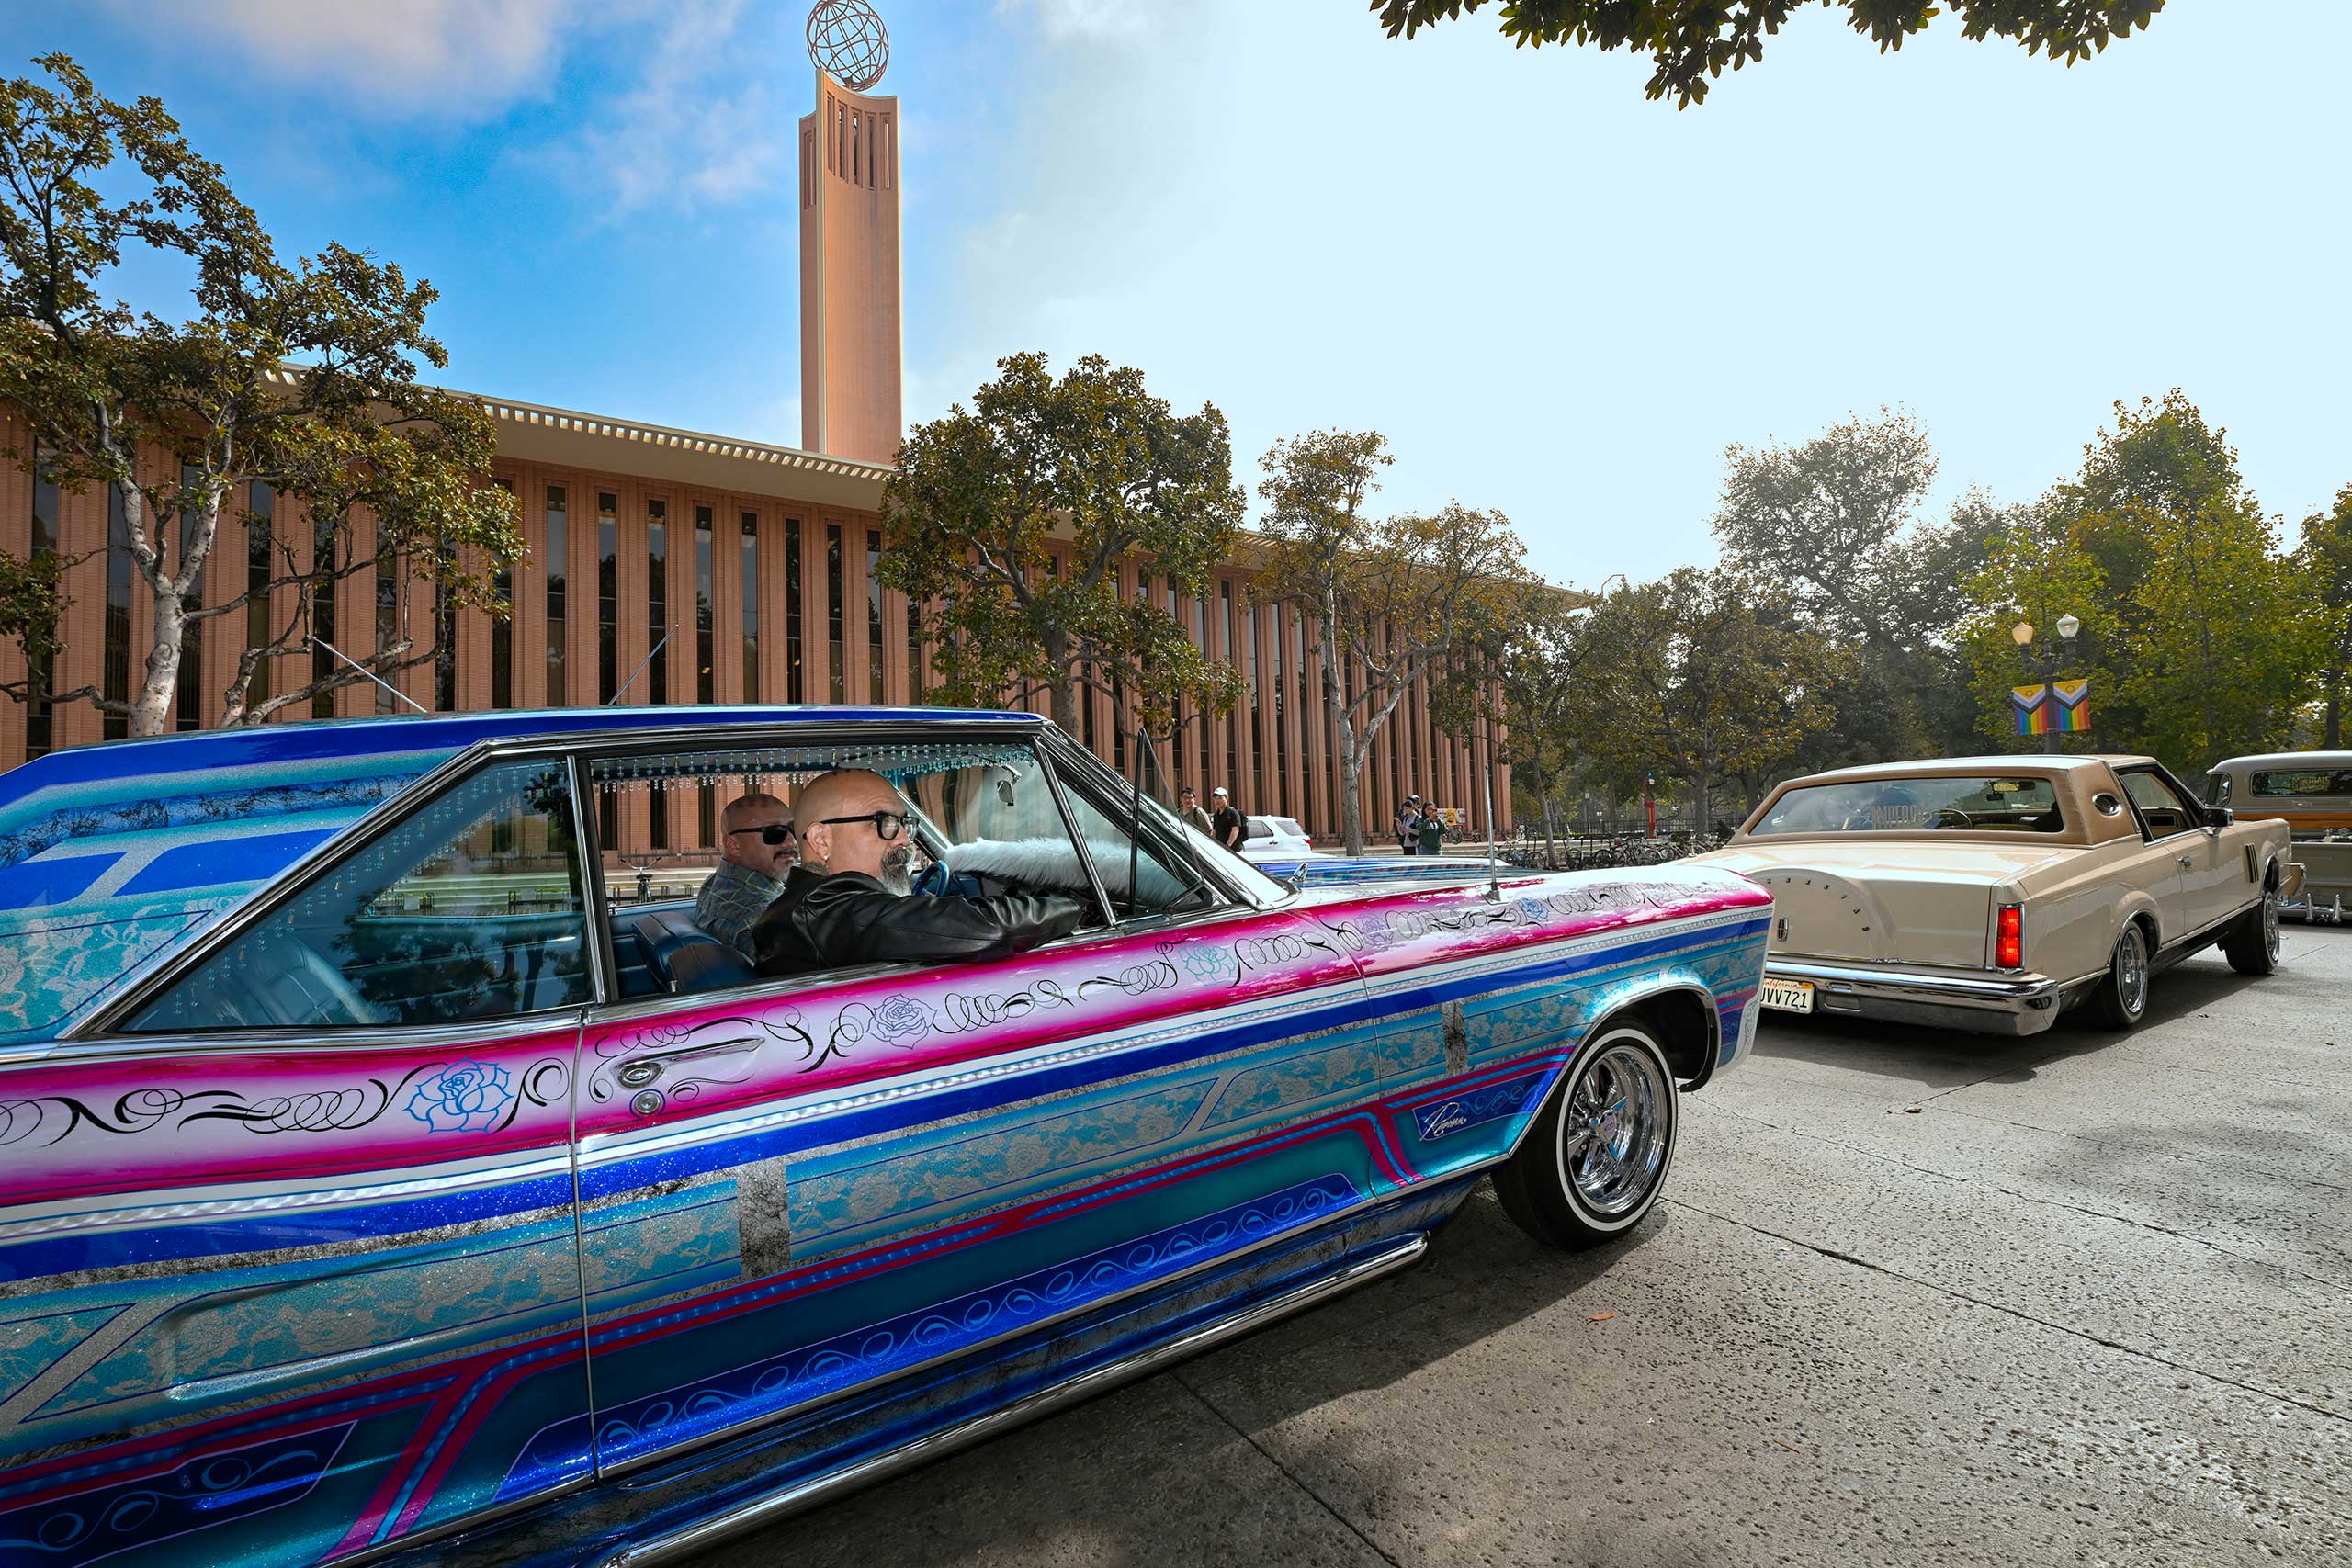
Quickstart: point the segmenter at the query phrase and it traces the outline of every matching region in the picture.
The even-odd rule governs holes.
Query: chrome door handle
[[[615,1077],[625,1089],[641,1089],[656,1081],[671,1064],[689,1061],[705,1056],[756,1049],[768,1042],[765,1036],[744,1036],[718,1041],[707,1041],[634,1057],[615,1070]]]
[[[2185,855],[2177,857],[2177,865],[2184,870],[2192,868],[2194,863],[2193,857]]]

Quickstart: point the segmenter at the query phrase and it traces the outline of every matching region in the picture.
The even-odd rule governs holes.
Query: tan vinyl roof
[[[1804,776],[1790,781],[1792,784],[1891,777],[1931,776],[1980,772],[2005,773],[2045,772],[2061,773],[2098,765],[2120,765],[2150,762],[2153,759],[2132,754],[2058,754],[2027,753],[1910,761],[1854,766]]]

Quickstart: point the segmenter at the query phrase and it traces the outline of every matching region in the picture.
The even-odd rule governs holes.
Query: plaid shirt
[[[748,938],[751,926],[783,890],[785,884],[733,862],[722,862],[703,886],[695,900],[693,917],[695,925],[737,950],[749,962],[752,957]]]

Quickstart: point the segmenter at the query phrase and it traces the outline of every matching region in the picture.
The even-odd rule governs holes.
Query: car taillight
[[[2023,968],[2021,906],[2005,905],[1998,907],[1996,928],[1996,966],[2004,969],[2018,969]]]

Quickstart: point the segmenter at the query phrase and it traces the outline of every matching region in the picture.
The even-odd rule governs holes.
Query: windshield
[[[1779,798],[1749,832],[1749,837],[1848,832],[1989,831],[2056,833],[2065,827],[2050,778],[2010,775],[1903,778],[1811,785],[1792,789]]]

